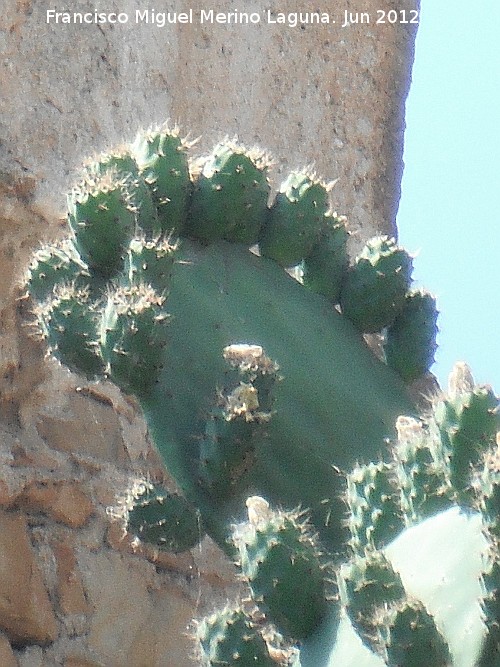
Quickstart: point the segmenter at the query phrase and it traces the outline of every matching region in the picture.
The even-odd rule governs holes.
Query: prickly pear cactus
[[[251,594],[263,614],[272,619],[279,632],[291,637],[301,639],[311,634],[321,620],[326,608],[326,567],[321,561],[321,553],[318,543],[300,512],[271,511],[263,498],[250,497],[246,503],[250,520],[238,526],[233,532],[232,539],[238,551],[238,559],[243,577],[248,583]]]
[[[435,327],[431,316],[424,336],[405,308],[410,283],[411,257],[388,238],[373,239],[352,266],[347,255],[347,221],[330,211],[329,186],[308,171],[292,172],[272,200],[269,180],[270,161],[265,154],[226,140],[217,145],[206,158],[191,159],[191,146],[174,131],[164,128],[139,134],[135,142],[89,161],[68,198],[68,239],[36,251],[26,278],[27,291],[35,303],[36,327],[61,363],[93,380],[105,377],[138,398],[160,454],[190,503],[199,510],[206,530],[226,549],[231,522],[241,518],[246,496],[257,493],[282,507],[308,507],[313,528],[332,551],[343,549],[344,536],[341,470],[350,470],[356,461],[366,462],[384,456],[386,438],[393,437],[396,416],[414,412],[401,376],[373,355],[363,339],[363,332],[384,329],[389,365],[401,368],[394,360],[423,346],[418,361],[400,370],[404,379],[425,373],[432,362]],[[284,270],[296,266],[303,284]],[[370,318],[359,317],[368,302],[372,308]]]
[[[197,626],[195,635],[197,646],[197,654],[201,667],[211,667],[217,665],[231,665],[235,667],[249,667],[253,665],[261,667],[273,667],[277,663],[272,659],[265,641],[251,617],[243,608],[232,608],[228,606],[222,610],[202,620]]]
[[[341,296],[341,303],[344,314],[361,330],[367,332],[377,332],[393,323],[396,317],[403,309],[405,298],[411,283],[412,261],[405,249],[397,247],[393,240],[382,237],[368,242],[347,273]]]
[[[402,415],[397,421],[397,438],[392,441],[392,461],[358,465],[347,475],[345,497],[350,538],[350,558],[339,564],[335,554],[321,552],[304,519],[298,523],[296,513],[271,508],[265,499],[252,497],[247,500],[248,522],[234,526],[232,539],[239,549],[238,561],[251,598],[267,623],[276,627],[281,634],[283,647],[288,642],[289,654],[280,664],[307,667],[493,667],[500,665],[500,551],[499,547],[500,487],[500,402],[489,387],[476,387],[465,364],[458,364],[451,376],[449,394],[434,401],[432,412],[419,419]]]
[[[292,665],[296,667],[500,667],[499,400],[489,387],[476,387],[465,364],[455,367],[447,395],[437,398],[430,413],[419,418],[404,385],[429,371],[435,350],[437,312],[434,297],[411,286],[412,257],[390,238],[374,238],[352,262],[347,254],[347,221],[330,210],[329,186],[308,171],[291,173],[272,200],[268,178],[271,161],[262,153],[224,140],[205,158],[193,160],[178,132],[164,128],[140,134],[134,143],[90,161],[68,199],[68,238],[37,250],[26,274],[26,291],[33,304],[33,322],[54,358],[92,381],[106,377],[139,400],[158,451],[183,492],[182,497],[145,483],[131,496],[125,514],[128,530],[142,541],[176,552],[192,548],[206,531],[239,562],[248,599],[197,623],[197,650],[201,665]],[[384,361],[375,357],[365,342],[364,333],[382,334]]]
[[[160,486],[145,482],[133,489],[123,504],[123,518],[126,529],[142,542],[173,553],[183,552],[197,545],[204,533],[199,513],[184,497],[167,491]]]

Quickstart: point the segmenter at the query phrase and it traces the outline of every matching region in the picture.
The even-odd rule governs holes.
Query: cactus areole
[[[405,251],[385,237],[372,241],[370,247],[384,250],[370,255],[369,302],[385,304],[367,320],[359,315],[368,296],[363,289],[364,275],[347,256],[345,219],[329,210],[329,187],[307,171],[292,173],[269,204],[268,160],[264,154],[224,141],[205,160],[189,161],[190,146],[173,131],[164,128],[143,133],[132,145],[95,159],[69,197],[69,238],[62,243],[46,246],[34,254],[25,282],[34,302],[38,329],[46,339],[51,353],[63,364],[93,380],[106,377],[140,400],[155,445],[190,503],[199,510],[206,530],[225,548],[232,521],[240,520],[245,498],[255,493],[277,506],[308,508],[314,529],[333,554],[344,550],[343,473],[355,465],[384,457],[386,439],[393,437],[397,416],[415,413],[403,383],[427,372],[432,359],[435,324],[425,336],[390,336],[391,327],[404,319],[412,261]],[[399,370],[404,364],[405,348],[426,347],[400,375],[374,356],[364,341],[363,333],[380,329],[391,343],[391,356]],[[303,285],[284,269],[298,264],[303,266]],[[429,308],[436,309],[429,295]]]

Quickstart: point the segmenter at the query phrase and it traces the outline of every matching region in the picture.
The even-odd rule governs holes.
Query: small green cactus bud
[[[432,667],[449,667],[452,661],[448,644],[436,627],[434,619],[420,602],[407,600],[388,609],[379,627],[380,642],[385,644],[388,667],[423,667],[423,665],[432,665]]]
[[[109,172],[113,172],[123,178],[133,180],[138,176],[138,165],[130,151],[126,146],[122,146],[109,152],[98,155],[93,158],[86,161],[84,166],[84,170],[88,178],[98,178],[103,176]]]
[[[151,286],[160,295],[167,296],[170,283],[170,279],[175,258],[176,245],[171,244],[168,239],[161,238],[156,240],[148,241],[144,238],[134,238],[130,243],[125,261],[124,273],[129,283],[134,284],[142,283]]]
[[[309,255],[305,257],[302,265],[304,285],[313,291],[323,295],[330,301],[335,304],[339,302],[342,283],[346,276],[349,261],[347,251],[347,242],[348,234],[345,219],[334,216],[326,216],[322,230],[318,240],[313,247]]]
[[[438,432],[433,423],[428,425],[411,417],[401,416],[396,423],[398,439],[393,448],[396,463],[395,470],[397,481],[401,494],[401,503],[407,526],[411,526],[452,506],[455,498],[455,492],[450,481],[447,456],[443,450]]]
[[[220,239],[250,245],[257,242],[260,229],[267,212],[267,202],[270,191],[267,175],[268,162],[264,154],[257,151],[250,151],[227,140],[217,145],[204,164],[195,180],[187,231],[188,235],[207,243]]]
[[[450,457],[450,469],[451,481],[456,490],[460,493],[469,489],[472,468],[478,464],[495,442],[497,432],[500,431],[500,402],[490,387],[474,387],[468,391],[467,387],[474,382],[469,371],[466,375],[462,364],[452,372],[450,380],[451,394],[436,405],[434,413],[441,437]],[[465,376],[469,379],[465,384],[459,380]],[[458,378],[459,391],[455,378]]]
[[[139,167],[129,147],[124,146],[98,156],[93,160],[87,162],[86,169],[87,178],[94,179],[100,179],[109,172],[126,181],[130,205],[135,213],[136,223],[143,232],[149,238],[161,231],[158,222],[157,210],[148,186],[139,171]]]
[[[113,277],[122,267],[124,255],[135,226],[135,210],[132,203],[129,188],[129,180],[118,175],[114,169],[93,178],[87,174],[79,186],[73,190],[68,200],[69,222],[74,234],[75,246],[88,266],[106,279]]]
[[[222,353],[231,370],[226,375],[225,387],[217,392],[217,403],[210,412],[205,427],[205,432],[200,442],[200,481],[213,494],[219,497],[227,496],[243,475],[251,469],[254,461],[254,453],[256,438],[263,437],[262,428],[271,419],[272,389],[277,379],[277,365],[265,355],[262,347],[254,345],[236,344],[225,347]]]
[[[388,607],[399,603],[405,599],[406,593],[401,579],[382,552],[372,551],[365,557],[357,557],[340,569],[339,587],[342,601],[353,625],[360,635],[361,639],[372,649],[378,651],[378,627],[381,611]]]
[[[400,375],[405,382],[410,382],[426,374],[434,362],[434,355],[436,350],[437,320],[438,313],[435,298],[425,291],[417,290],[408,293],[402,310],[392,325],[388,328],[384,345],[386,363]]]
[[[355,263],[350,269],[343,285],[340,300],[343,314],[363,333],[374,333],[392,324],[403,308],[405,297],[411,283],[412,260],[409,254],[395,243],[394,239],[383,236],[371,239],[356,258]]]
[[[144,482],[137,487],[133,494],[126,513],[127,525],[127,530],[142,542],[153,545],[161,550],[178,553],[191,549],[197,545],[203,537],[204,533],[199,512],[184,498],[178,494],[170,493],[160,486]]]
[[[132,148],[133,153],[137,161],[141,175],[151,190],[158,214],[160,233],[172,236],[180,234],[185,223],[192,185],[190,179],[187,155],[189,144],[186,140],[180,138],[178,128],[170,129],[164,127],[138,134]]]
[[[309,256],[321,233],[329,207],[329,187],[317,179],[314,174],[310,174],[306,172],[292,172],[288,178],[282,184],[279,192],[268,214],[265,224],[262,228],[259,240],[260,251],[263,256],[273,259],[283,267],[291,267],[301,262],[303,258]]]
[[[71,241],[65,240],[60,243],[43,246],[35,252],[29,266],[25,282],[29,294],[36,301],[41,302],[50,297],[55,286],[67,283],[72,283],[78,288],[85,288],[91,281],[91,276],[86,265],[82,261]]]
[[[404,527],[396,482],[392,466],[381,462],[361,466],[357,465],[347,476],[347,485],[346,502],[349,512],[347,524],[351,534],[350,545],[355,554],[364,555],[366,549],[375,549],[386,545],[400,533]]]
[[[47,339],[50,353],[71,370],[91,378],[103,372],[104,368],[99,352],[98,339],[98,317],[95,304],[91,301],[88,289],[79,289],[73,284],[57,285],[54,289],[52,300],[47,301],[35,310],[42,335]]]
[[[276,667],[276,662],[271,659],[266,643],[255,626],[251,618],[242,608],[226,606],[225,608],[209,616],[198,623],[195,636],[198,646],[198,656],[202,667],[230,667]]]
[[[103,315],[101,326],[101,350],[102,356],[108,367],[107,371],[113,381],[124,391],[142,396],[149,393],[156,382],[161,368],[161,353],[168,341],[168,316],[163,307],[165,298],[160,296],[150,287],[143,284],[120,287],[108,295],[108,302]]]
[[[318,544],[302,514],[296,512],[272,511],[264,498],[252,497],[247,500],[249,521],[234,528],[232,539],[239,552],[239,560],[243,576],[248,581],[254,599],[267,620],[275,625],[279,632],[294,639],[304,639],[316,629],[326,613],[326,575]]]

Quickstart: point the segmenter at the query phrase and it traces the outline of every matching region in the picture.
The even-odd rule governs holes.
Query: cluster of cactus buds
[[[436,398],[431,412],[420,419],[402,415],[397,422],[398,437],[392,442],[392,455],[388,461],[355,466],[346,479],[347,524],[350,534],[348,560],[335,564],[335,554],[326,554],[298,513],[273,510],[263,498],[250,497],[247,502],[249,521],[235,526],[232,537],[243,579],[248,582],[252,604],[257,607],[265,622],[276,626],[284,644],[297,651],[291,662],[295,667],[330,667],[337,663],[353,667],[495,667],[500,653],[500,501],[500,402],[489,387],[475,385],[465,364],[457,364],[450,378],[450,393]],[[424,570],[414,566],[420,550],[430,550],[431,563]],[[429,570],[440,544],[445,564],[434,562],[437,573]]]
[[[347,505],[351,532],[352,559],[340,569],[338,578],[342,604],[352,624],[367,647],[389,667],[413,665],[463,665],[485,667],[497,664],[500,649],[498,597],[500,593],[498,527],[500,505],[498,501],[498,455],[500,424],[500,403],[490,387],[475,385],[466,364],[457,364],[451,375],[448,394],[436,398],[431,413],[418,420],[412,417],[400,417],[397,422],[398,437],[393,443],[391,462],[358,466],[348,477]],[[446,531],[446,524],[453,522],[453,508],[459,511],[463,521],[477,519],[474,547],[465,541],[447,545],[454,554],[447,577],[456,577],[464,592],[451,622],[443,619],[443,611],[451,604],[437,581],[434,588],[425,592],[426,584],[413,580],[410,592],[395,569],[404,567],[404,558],[412,557],[399,546],[412,532],[423,528],[436,548]],[[484,543],[480,550],[478,571],[471,573],[467,568],[470,558],[477,558],[477,546],[482,539]],[[473,600],[467,600],[465,590],[481,582],[480,593]],[[460,656],[462,642],[469,642],[474,655],[465,659]],[[421,599],[415,599],[415,590],[423,591]],[[422,572],[423,581],[431,574]]]

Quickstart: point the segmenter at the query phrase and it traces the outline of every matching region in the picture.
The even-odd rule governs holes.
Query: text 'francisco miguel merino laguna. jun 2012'
[[[150,25],[160,28],[170,25],[181,24],[244,25],[273,24],[286,26],[292,28],[314,25],[331,24],[342,28],[358,24],[416,24],[419,20],[419,12],[415,10],[376,10],[376,12],[353,12],[345,10],[334,14],[325,11],[303,12],[281,12],[268,9],[264,12],[248,12],[236,11],[222,12],[208,8],[195,11],[191,8],[184,12],[166,11],[157,11],[153,9],[136,10],[132,13],[98,11],[78,12],[58,11],[54,9],[46,9],[46,23],[51,24],[95,25],[110,24],[126,25],[125,24]]]

